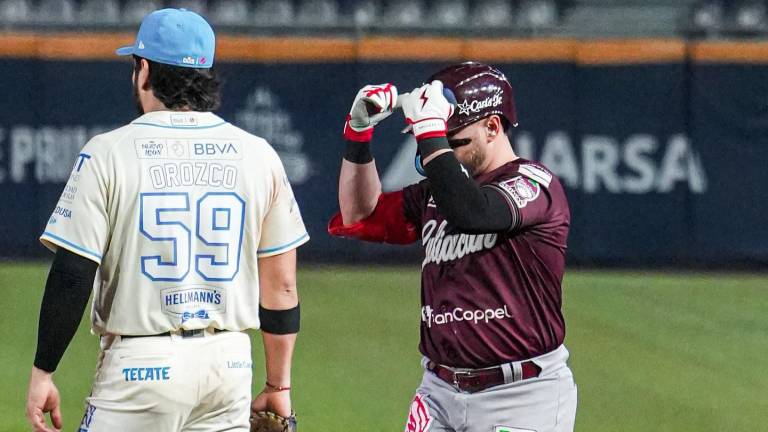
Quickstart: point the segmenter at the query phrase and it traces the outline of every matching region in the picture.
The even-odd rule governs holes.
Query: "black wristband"
[[[444,137],[436,137],[434,138],[429,138],[418,141],[418,150],[421,157],[422,161],[428,157],[433,153],[440,150],[446,149],[450,149],[447,139]]]
[[[259,304],[259,316],[261,324],[261,330],[268,333],[281,335],[298,333],[300,329],[300,304],[291,309],[283,310],[272,310],[264,308]]]
[[[370,142],[359,142],[347,141],[347,145],[343,158],[348,161],[357,164],[365,164],[370,163],[373,159]]]

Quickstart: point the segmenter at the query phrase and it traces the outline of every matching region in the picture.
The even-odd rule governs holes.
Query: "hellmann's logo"
[[[438,264],[462,258],[468,254],[493,248],[497,242],[498,235],[494,233],[484,234],[458,234],[446,235],[447,221],[443,221],[438,228],[436,220],[432,219],[425,223],[422,232],[423,245],[425,249],[425,257],[421,268],[430,263]]]
[[[451,311],[447,311],[442,313],[435,313],[431,306],[422,306],[421,313],[421,319],[429,329],[433,325],[442,325],[450,323],[463,321],[470,322],[476,325],[480,323],[488,324],[492,320],[512,318],[512,315],[509,313],[507,305],[498,308],[494,308],[470,310],[465,310],[459,307],[455,308]]]
[[[488,97],[483,100],[475,100],[471,102],[465,100],[461,103],[457,105],[460,111],[460,114],[469,115],[480,111],[486,108],[494,107],[498,106],[502,104],[502,98],[501,94],[497,94]]]

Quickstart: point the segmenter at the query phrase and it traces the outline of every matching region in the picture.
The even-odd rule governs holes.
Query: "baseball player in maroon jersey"
[[[425,372],[407,417],[405,431],[559,432],[573,430],[576,408],[576,388],[567,361],[569,354],[563,344],[565,331],[561,296],[570,213],[562,184],[545,166],[516,156],[507,133],[517,122],[512,89],[503,73],[487,65],[470,62],[447,67],[428,79],[428,84],[400,96],[391,84],[366,86],[357,94],[343,131],[348,144],[342,163],[339,191],[340,212],[329,223],[330,234],[375,242],[406,244],[420,240],[424,250],[421,283],[421,350]],[[418,154],[426,179],[397,192],[383,193],[370,147],[374,126],[400,105],[418,144]]]

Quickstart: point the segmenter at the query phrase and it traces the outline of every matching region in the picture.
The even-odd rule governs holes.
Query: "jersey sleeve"
[[[275,153],[275,161],[273,167],[273,177],[272,181],[274,186],[273,198],[262,225],[262,231],[257,253],[258,257],[266,257],[280,254],[296,248],[308,241],[309,237],[291,187],[281,162]]]
[[[364,219],[348,225],[344,225],[341,213],[334,215],[328,226],[328,233],[334,236],[344,237],[379,243],[398,244],[410,244],[418,239],[420,231],[415,224],[411,222],[405,217],[404,204],[404,194],[402,190],[394,192],[383,193],[379,196],[376,206],[371,214]]]
[[[107,174],[110,162],[108,153],[104,148],[104,143],[99,143],[98,138],[93,138],[78,155],[69,178],[40,239],[45,246],[54,252],[60,247],[100,264],[108,245],[110,229],[108,210],[109,182]]]
[[[513,222],[510,231],[522,229],[542,224],[546,222],[553,216],[553,212],[556,207],[549,187],[554,178],[549,172],[537,167],[524,165],[520,168],[520,172],[513,174],[506,178],[484,186],[497,191],[504,198],[508,205],[511,213]]]

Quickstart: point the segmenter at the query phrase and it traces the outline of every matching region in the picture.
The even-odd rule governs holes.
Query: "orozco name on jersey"
[[[183,162],[179,163],[168,163],[160,165],[155,165],[149,168],[149,174],[153,188],[158,190],[175,187],[190,186],[201,186],[222,187],[230,190],[234,189],[237,183],[237,177],[238,171],[236,166],[228,165],[224,165],[217,163],[193,162]]]

